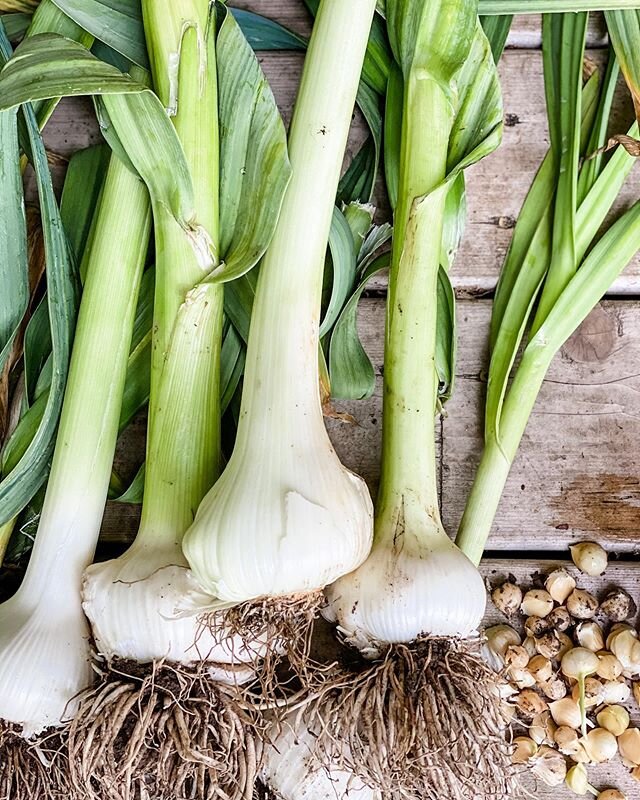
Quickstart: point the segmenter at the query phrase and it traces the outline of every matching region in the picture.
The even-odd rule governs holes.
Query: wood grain
[[[598,307],[555,359],[536,406],[508,482],[488,546],[492,550],[561,551],[577,540],[595,537],[617,552],[640,551],[640,472],[637,455],[640,449],[640,301],[608,301]],[[440,475],[442,516],[446,529],[455,533],[482,448],[482,407],[486,378],[486,346],[490,309],[489,301],[468,300],[458,303],[459,355],[455,393],[436,429],[442,448]],[[381,428],[381,371],[383,352],[384,302],[379,298],[366,298],[361,305],[360,322],[364,343],[378,371],[378,386],[372,398],[358,403],[335,402],[336,409],[353,415],[355,425],[328,418],[327,425],[338,454],[349,467],[366,479],[375,498],[379,476]],[[104,535],[112,540],[128,538],[135,532],[137,509],[111,503],[105,518]],[[121,447],[118,468],[130,475],[144,455],[144,420],[139,421]]]

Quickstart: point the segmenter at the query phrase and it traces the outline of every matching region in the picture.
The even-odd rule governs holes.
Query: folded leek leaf
[[[59,210],[55,199],[44,146],[32,108],[27,104],[22,110],[28,133],[40,204],[47,269],[48,297],[51,331],[53,369],[51,386],[47,396],[46,405],[40,424],[24,453],[9,474],[5,474],[0,482],[0,525],[7,523],[22,510],[45,480],[60,412],[68,368],[76,310],[76,283],[73,259],[63,229]],[[4,61],[11,59],[11,48],[3,29],[0,25],[0,58]],[[12,193],[16,189],[9,171],[11,183],[7,188]],[[17,147],[13,154],[17,164],[19,157]],[[6,225],[6,218],[1,218],[0,225]]]

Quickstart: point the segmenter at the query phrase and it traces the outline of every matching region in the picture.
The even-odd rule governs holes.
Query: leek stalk
[[[358,565],[366,557],[371,541],[371,503],[365,484],[341,465],[331,445],[323,421],[319,390],[318,352],[322,277],[334,202],[375,0],[322,0],[306,58],[289,138],[289,151],[293,174],[271,244],[261,266],[251,320],[242,400],[236,442],[229,464],[202,504],[184,542],[184,551],[199,582],[224,607],[265,599],[262,605],[271,624],[301,610],[300,635],[309,633],[308,602],[318,604],[323,585]]]
[[[102,518],[117,435],[121,401],[138,288],[147,248],[150,220],[148,196],[144,185],[116,158],[112,156],[96,219],[91,246],[85,255],[87,275],[76,331],[70,368],[52,466],[33,552],[22,584],[17,593],[0,608],[0,717],[22,727],[22,735],[27,738],[70,717],[73,712],[73,698],[92,681],[87,626],[82,611],[79,592],[83,569],[92,560]]]

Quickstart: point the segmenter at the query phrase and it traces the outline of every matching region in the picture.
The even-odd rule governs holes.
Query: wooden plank
[[[311,17],[302,0],[236,0],[229,4],[235,7],[253,11],[275,20],[286,27],[303,36],[308,36],[311,29]],[[514,18],[507,44],[508,48],[539,48],[541,44],[541,18],[540,14],[528,15],[522,14]],[[604,17],[601,13],[591,13],[587,34],[587,42],[589,47],[602,47],[606,45],[607,41]]]
[[[495,550],[563,550],[572,542],[593,536],[617,552],[640,551],[640,472],[636,458],[640,447],[640,302],[607,301],[593,313],[554,361],[533,414],[501,503],[488,548]],[[459,302],[459,354],[456,390],[441,425],[443,455],[440,467],[443,520],[448,531],[455,533],[482,448],[482,406],[486,377],[486,343],[491,303],[477,300]],[[364,402],[335,402],[336,409],[353,415],[356,425],[328,418],[327,425],[338,454],[349,467],[366,479],[375,498],[379,476],[381,426],[381,379],[373,396]],[[362,302],[360,317],[363,340],[380,377],[383,353],[384,301],[370,297]],[[103,531],[110,540],[133,535],[138,513],[130,507],[110,503]],[[144,424],[141,419],[120,452],[119,468],[130,475],[144,455]]]
[[[482,563],[481,572],[491,586],[498,584],[510,574],[514,575],[519,586],[529,588],[535,571],[546,575],[558,566],[563,566],[573,573],[579,586],[591,592],[600,599],[613,587],[622,587],[637,601],[639,597],[640,563],[635,562],[611,562],[605,574],[599,578],[592,578],[578,572],[571,562],[546,560],[542,561],[535,561],[504,559],[491,559]],[[626,793],[628,800],[634,800],[640,796],[640,784],[632,779],[629,772],[617,757],[609,763],[588,767],[589,780],[597,789],[616,788]],[[565,786],[550,788],[541,783],[529,780],[526,787],[532,792],[531,796],[543,800],[572,800],[576,795]],[[485,627],[509,621],[498,612],[489,599],[484,623]],[[632,697],[626,704],[636,727],[640,718],[640,709]]]
[[[593,537],[617,551],[639,550],[638,523],[640,516],[640,473],[637,460],[640,437],[640,311],[638,302],[606,302],[597,308],[555,359],[541,391],[506,488],[489,544],[493,550],[561,550],[575,540]],[[455,531],[460,518],[482,447],[482,409],[487,367],[486,354],[490,304],[484,301],[460,303],[458,384],[443,424],[443,518],[448,530]]]

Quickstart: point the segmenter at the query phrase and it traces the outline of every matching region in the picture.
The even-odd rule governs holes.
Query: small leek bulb
[[[610,732],[615,736],[619,736],[629,727],[630,721],[630,716],[628,711],[623,707],[619,705],[606,706],[606,707],[597,714],[597,721],[599,726]]]
[[[591,761],[595,763],[603,763],[609,761],[616,755],[618,748],[618,744],[615,736],[609,731],[602,728],[595,728],[588,733],[584,739],[584,745]]]
[[[587,770],[584,764],[580,763],[572,767],[568,772],[566,778],[566,784],[576,795],[583,796],[590,792],[595,793],[593,787],[589,784]]]
[[[606,552],[599,544],[591,542],[584,542],[570,548],[573,561],[580,571],[588,575],[595,577],[600,576],[606,570],[608,563],[608,557]]]
[[[371,554],[361,567],[327,587],[326,594],[332,615],[349,643],[359,648],[365,657],[378,654],[376,643],[410,643],[423,634],[464,638],[474,634],[481,622],[486,604],[486,594],[483,581],[477,569],[446,535],[439,522],[426,514],[423,506],[407,497],[404,507],[402,525],[379,525]]]
[[[521,645],[521,638],[517,631],[511,626],[504,624],[500,624],[489,628],[484,631],[485,642],[483,646],[483,655],[495,671],[500,671],[505,666],[505,658],[507,650],[512,647]]]
[[[580,647],[573,649],[566,653],[562,659],[561,666],[562,672],[566,677],[577,679],[579,688],[579,704],[581,719],[581,729],[584,737],[586,734],[586,715],[585,692],[585,678],[590,675],[594,674],[597,670],[600,662],[596,654],[585,648]]]

